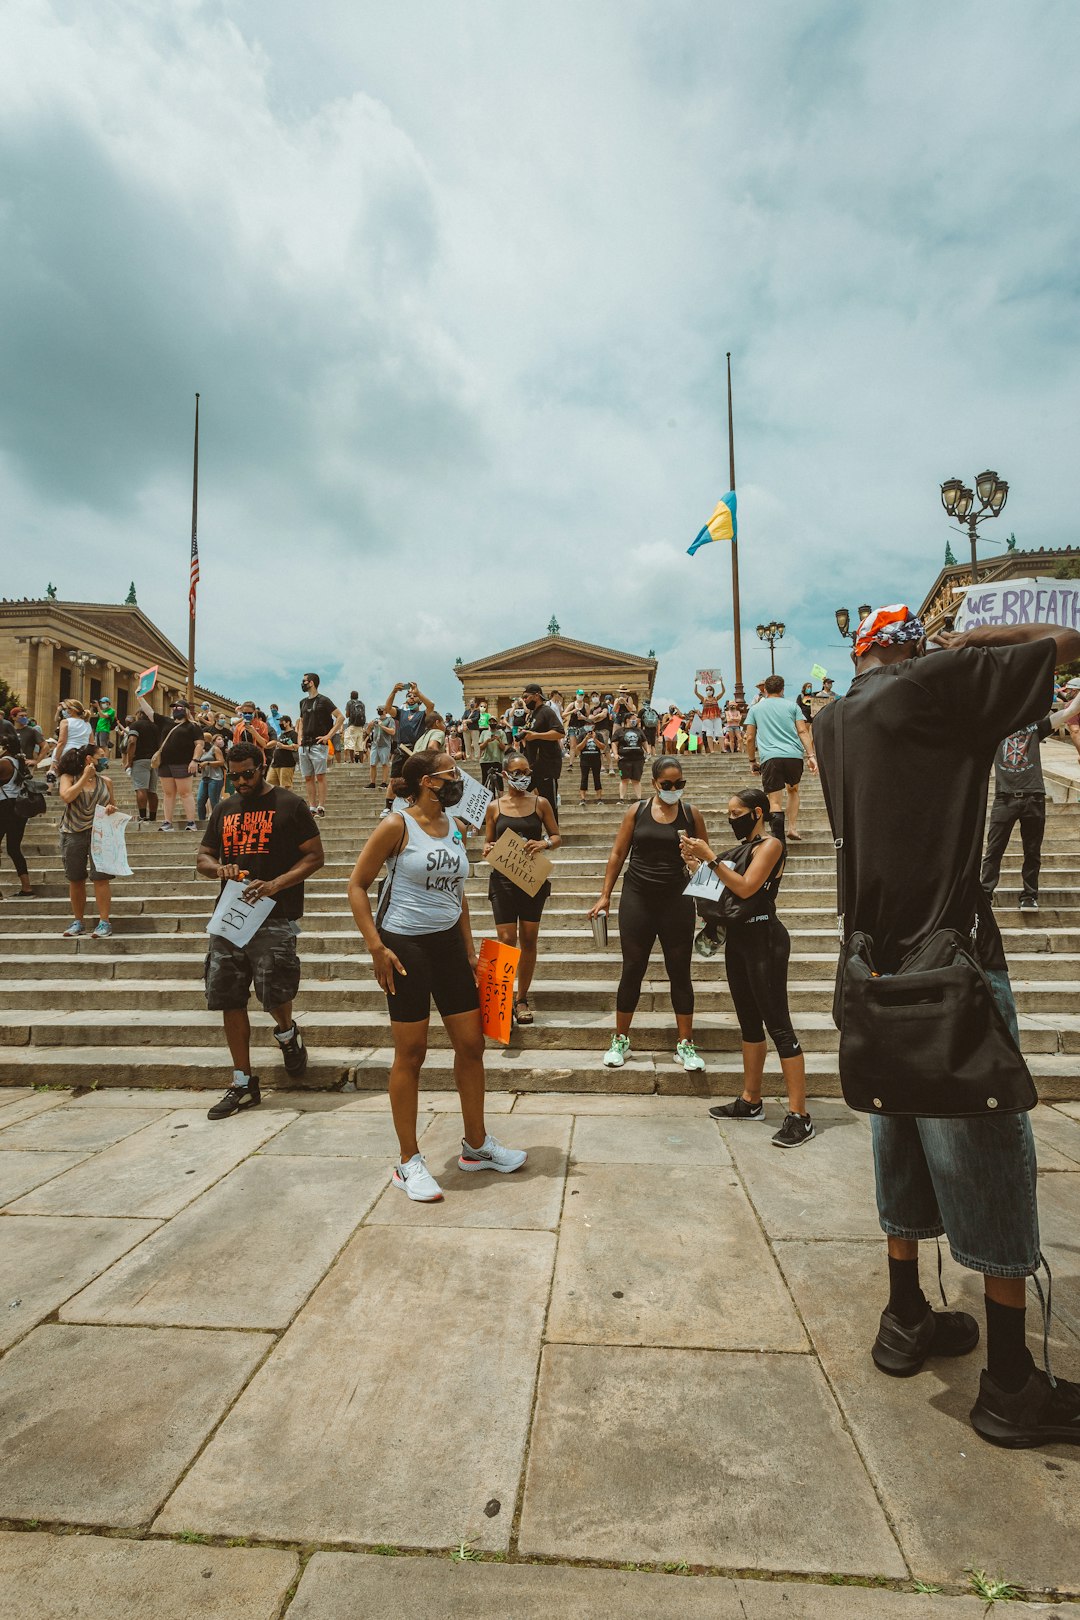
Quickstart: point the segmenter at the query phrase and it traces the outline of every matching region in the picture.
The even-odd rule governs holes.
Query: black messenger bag
[[[1030,1071],[997,1004],[990,982],[975,953],[977,917],[972,903],[973,924],[970,937],[951,929],[940,929],[905,958],[895,974],[879,974],[874,967],[873,940],[860,930],[845,938],[845,886],[843,701],[836,714],[837,774],[834,795],[838,918],[841,946],[832,1016],[840,1032],[839,1067],[843,1098],[853,1110],[882,1115],[957,1118],[1023,1112],[1034,1107],[1038,1099]]]

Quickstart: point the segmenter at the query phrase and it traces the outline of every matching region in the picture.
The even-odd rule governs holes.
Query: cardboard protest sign
[[[695,675],[695,684],[702,686],[717,686],[720,682],[720,673],[711,669],[699,669]]]
[[[491,866],[530,896],[534,896],[553,871],[553,863],[545,856],[538,853],[529,853],[526,849],[526,841],[511,829],[507,829],[493,846],[487,858]]]
[[[466,786],[462,799],[453,811],[455,818],[462,820],[479,830],[483,827],[487,809],[494,797],[491,791],[479,782],[466,776]]]
[[[811,679],[815,681],[822,681],[826,678],[828,673],[827,669],[815,662],[810,672]]]
[[[241,947],[249,942],[277,904],[273,897],[265,897],[250,903],[243,898],[248,883],[236,880],[230,880],[225,883],[217,906],[207,926],[207,933],[225,938],[234,946]]]
[[[136,697],[146,697],[154,689],[159,671],[159,666],[152,666],[139,675],[136,693]]]
[[[1026,580],[1012,580],[1004,584],[971,587],[963,595],[955,615],[955,630],[964,631],[986,624],[1012,625],[1038,623],[1049,623],[1080,630],[1080,583],[1067,580],[1038,578]]]
[[[504,1043],[509,1042],[512,1022],[513,985],[521,952],[519,948],[485,938],[480,947],[478,971],[478,986],[483,1033]]]

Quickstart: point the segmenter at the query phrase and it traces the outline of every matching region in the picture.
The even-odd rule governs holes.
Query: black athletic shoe
[[[1053,1385],[1044,1370],[1035,1367],[1024,1387],[1014,1394],[1001,1390],[984,1370],[981,1376],[979,1396],[970,1414],[972,1425],[981,1437],[996,1445],[1009,1448],[1029,1448],[1055,1442],[1080,1443],[1080,1385],[1060,1378]]]
[[[811,1139],[815,1133],[812,1121],[808,1115],[788,1113],[779,1131],[775,1133],[771,1139],[773,1145],[782,1148],[794,1148]]]
[[[220,1101],[208,1111],[207,1118],[213,1120],[225,1118],[239,1111],[259,1105],[261,1101],[259,1077],[251,1076],[247,1086],[243,1087],[234,1085],[229,1087]]]
[[[715,1119],[731,1119],[758,1122],[764,1122],[765,1116],[764,1104],[760,1101],[755,1105],[748,1103],[744,1097],[740,1096],[730,1103],[709,1108],[709,1116]]]
[[[291,1035],[288,1041],[283,1041],[274,1033],[282,1055],[286,1071],[291,1076],[297,1077],[303,1075],[307,1067],[308,1055],[298,1024],[294,1022]]]
[[[1039,912],[1039,907],[1036,896],[1028,894],[1023,894],[1019,901],[1019,910],[1022,912]]]
[[[930,1355],[952,1357],[967,1354],[977,1346],[980,1335],[979,1326],[974,1318],[963,1312],[935,1313],[928,1304],[925,1315],[915,1326],[906,1326],[888,1309],[882,1312],[878,1334],[871,1351],[874,1364],[884,1373],[897,1377],[907,1377],[916,1374]]]

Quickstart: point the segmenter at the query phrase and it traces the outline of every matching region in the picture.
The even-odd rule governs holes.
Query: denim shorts
[[[986,1275],[1013,1279],[1035,1273],[1040,1264],[1035,1145],[1027,1113],[954,1119],[871,1116],[871,1125],[879,1221],[886,1235],[915,1241],[946,1235],[953,1258],[961,1265]],[[1018,1024],[1008,973],[987,971],[998,1005],[1018,1041]]]
[[[298,924],[290,920],[270,917],[244,947],[238,947],[217,935],[212,935],[204,964],[204,980],[208,1010],[232,1010],[246,1007],[252,982],[260,1003],[267,1012],[294,1000],[300,981],[300,962],[296,947]]]

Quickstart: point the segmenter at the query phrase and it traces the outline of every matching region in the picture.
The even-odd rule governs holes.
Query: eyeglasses
[[[251,780],[257,777],[260,773],[259,768],[254,768],[245,771],[234,769],[231,772],[234,781],[244,781]]]
[[[445,776],[453,780],[458,780],[462,779],[462,773],[459,768],[455,767],[451,769],[427,774],[438,777]]]

